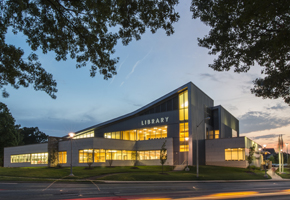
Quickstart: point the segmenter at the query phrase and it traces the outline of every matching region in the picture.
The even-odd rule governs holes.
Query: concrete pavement
[[[276,180],[274,181],[278,180],[282,180],[284,179],[272,171],[272,168],[270,168],[267,172],[268,175],[271,176],[272,180]],[[275,170],[276,172],[276,167]]]

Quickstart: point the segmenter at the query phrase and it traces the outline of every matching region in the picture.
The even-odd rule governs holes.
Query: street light
[[[75,134],[76,133],[71,133],[73,132],[69,133],[69,135],[71,143],[71,163],[70,164],[71,168],[71,172],[69,176],[74,176],[72,172],[72,152],[73,154],[72,149],[72,140]]]
[[[262,148],[257,149],[259,150],[259,154],[260,160],[259,158],[260,164],[259,162],[260,166],[261,166],[261,154],[260,156]],[[260,167],[260,168],[261,168],[261,167]]]
[[[189,149],[186,148],[187,152],[186,150],[187,154],[187,166],[185,170],[185,171],[189,171],[188,164],[188,153]],[[187,136],[185,139],[187,141],[187,145],[188,147],[188,142],[189,138]]]
[[[288,163],[288,143],[286,143],[287,153],[287,165]]]
[[[268,178],[268,176],[266,172],[266,144],[264,144],[263,147],[264,153],[263,151],[264,156],[265,168],[265,173],[264,177],[267,178]]]
[[[207,117],[203,119],[196,127],[196,176],[198,179],[199,175],[199,167],[198,152],[198,138],[197,134],[198,136],[197,132],[198,128],[204,120],[209,120],[210,118],[211,117]]]

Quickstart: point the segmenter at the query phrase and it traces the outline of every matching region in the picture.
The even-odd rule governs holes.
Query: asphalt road
[[[68,183],[26,183],[0,182],[0,199],[15,200],[23,199],[27,200],[56,199],[71,199],[94,200],[106,199],[106,200],[145,199],[163,200],[174,199],[290,199],[290,181],[277,182],[271,181],[266,181],[262,182],[203,182],[181,183],[135,183],[101,184],[92,182],[84,183],[76,183],[72,184]]]

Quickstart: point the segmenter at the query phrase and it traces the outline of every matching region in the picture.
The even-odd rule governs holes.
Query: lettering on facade
[[[145,125],[156,124],[168,122],[169,118],[170,117],[160,117],[162,118],[151,119],[145,120],[141,120],[141,124],[142,126]]]

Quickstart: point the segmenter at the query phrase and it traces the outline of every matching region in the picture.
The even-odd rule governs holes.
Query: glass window
[[[145,152],[143,151],[138,151],[137,153],[139,156],[140,161],[141,160],[145,160]]]
[[[75,136],[74,135],[73,139],[77,139],[86,138],[94,137],[94,130],[89,130],[91,131],[79,133]]]
[[[215,139],[219,139],[219,130],[215,130]]]
[[[225,160],[227,161],[232,160],[231,157],[231,149],[225,149]]]
[[[116,132],[115,135],[116,135],[115,139],[121,139],[121,135],[120,132]]]
[[[183,91],[183,92],[179,94],[179,120],[181,121],[188,120],[188,90],[187,90]]]
[[[180,152],[183,152],[188,151],[189,145],[188,147],[189,139],[188,124],[189,123],[180,123],[180,131],[179,135],[180,145]]]
[[[20,154],[18,155],[11,155],[11,163],[20,163],[31,162],[30,158],[30,154]]]
[[[154,127],[146,128],[135,130],[128,130],[120,132],[104,133],[104,138],[111,139],[118,139],[135,141],[136,140],[144,140],[155,139],[166,138],[167,136],[167,126],[157,126],[159,127]]]
[[[35,153],[31,154],[31,164],[47,164],[48,162],[48,153]]]
[[[159,160],[160,158],[160,150],[152,150],[148,151],[138,151],[137,154],[137,159],[140,160]]]
[[[160,159],[160,150],[156,150],[156,159]]]
[[[67,152],[65,151],[61,152],[58,152],[58,162],[59,164],[63,164],[67,163]]]
[[[149,160],[149,151],[144,151],[144,160]]]
[[[94,162],[93,159],[93,149],[85,149],[83,150],[79,150],[79,163],[90,163]]]
[[[229,148],[227,149],[225,149],[225,160],[228,161],[232,161],[245,160],[245,152],[244,148],[232,148],[234,149]]]

